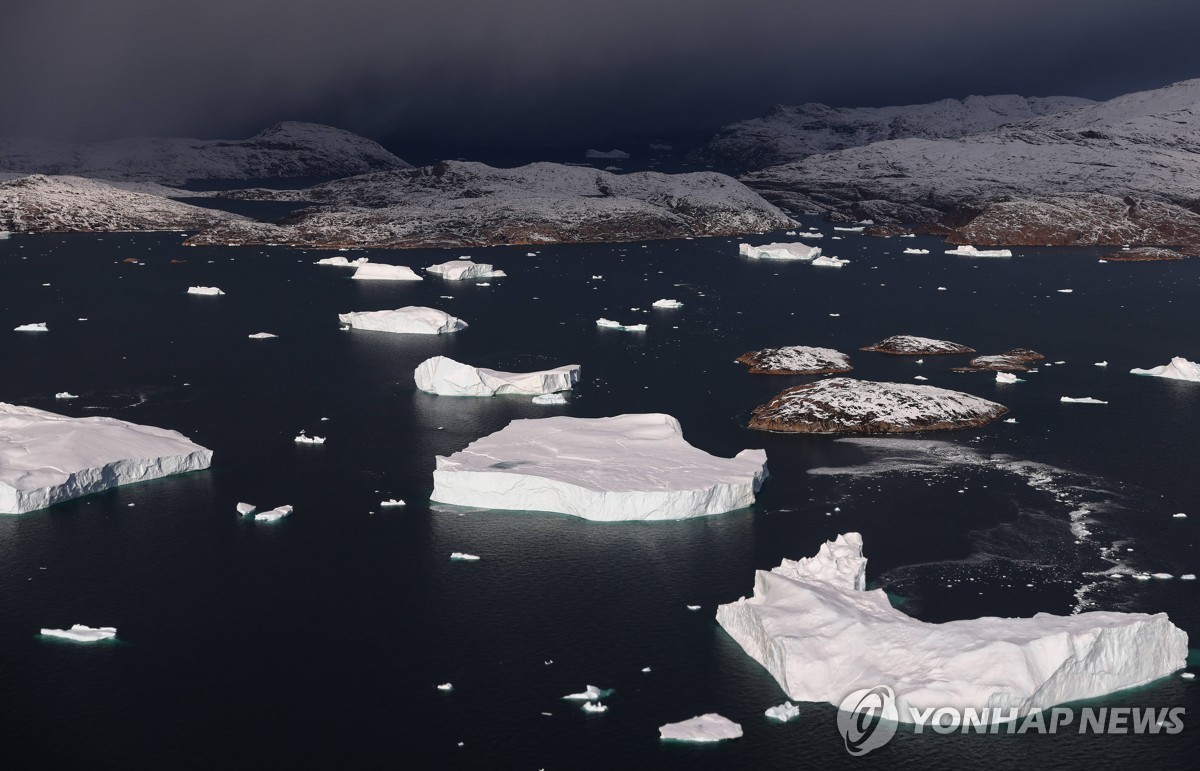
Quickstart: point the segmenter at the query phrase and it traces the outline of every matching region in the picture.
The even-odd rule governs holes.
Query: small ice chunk
[[[690,611],[697,611],[701,609],[701,605],[690,605],[690,604],[685,607]]]
[[[593,702],[589,701],[584,703],[582,706],[583,711],[590,713],[602,713],[607,711],[608,707],[599,702]]]
[[[399,309],[364,312],[354,312],[339,314],[339,320],[348,328],[360,330],[407,334],[445,334],[459,331],[468,327],[466,322],[440,310],[421,306],[407,306]]]
[[[79,624],[75,624],[68,629],[41,628],[40,632],[43,636],[47,636],[81,642],[93,642],[115,638],[118,630],[114,627],[91,627]]]
[[[480,556],[461,552],[452,552],[450,556],[450,560],[455,561],[479,561]]]
[[[55,395],[55,399],[62,400],[68,400],[80,398],[78,396],[66,391],[61,392],[57,392]]]
[[[954,249],[946,250],[946,254],[951,255],[975,257],[1011,257],[1012,253],[1009,249],[989,250],[979,250],[970,245],[964,245]]]
[[[624,325],[618,322],[603,318],[599,318],[596,322],[597,327],[612,329],[629,332],[643,332],[647,330],[648,326],[647,324]]]
[[[907,248],[903,250],[903,254],[908,254],[921,255],[930,253],[928,249],[912,248]]]
[[[37,323],[29,323],[20,325],[14,328],[14,331],[21,332],[49,332],[47,323],[43,322]]]
[[[326,438],[317,436],[308,436],[302,431],[294,440],[296,444],[320,445],[326,443]]]
[[[447,280],[456,281],[483,278],[499,278],[506,277],[504,271],[496,270],[492,264],[482,263],[476,263],[468,259],[453,260],[428,267],[426,271]]]
[[[333,257],[320,259],[313,264],[317,265],[343,267],[357,267],[367,263],[369,258],[364,257],[353,260],[349,260],[343,256],[337,256]]]
[[[192,286],[187,289],[186,293],[188,294],[208,296],[217,296],[226,294],[222,290],[216,287],[198,286]]]
[[[913,377],[916,380],[922,381],[926,381],[929,379],[925,376],[921,375],[917,375]]]
[[[605,689],[588,684],[583,692],[569,694],[563,697],[561,697],[565,700],[597,701],[610,695],[613,691],[610,689]]]
[[[652,307],[667,309],[675,309],[683,307],[683,302],[673,299],[660,299],[652,303]]]
[[[1014,373],[1009,372],[997,371],[995,379],[997,383],[1008,384],[1012,384],[1026,381],[1017,378]]]
[[[741,726],[716,713],[709,713],[683,721],[660,726],[660,740],[698,742],[713,742],[738,738],[743,735]]]
[[[1005,423],[1014,424],[1018,422],[1015,418],[1010,418],[1004,420]]]
[[[811,265],[819,267],[841,267],[851,262],[847,259],[843,259],[833,256],[828,256],[822,255],[813,259]]]
[[[1188,514],[1180,512],[1182,513],[1177,513],[1173,514],[1173,518],[1186,518]]]
[[[651,668],[649,667],[645,667],[640,671],[643,673],[649,673],[651,672]]]
[[[781,722],[787,722],[799,716],[800,710],[796,705],[789,701],[786,701],[779,705],[768,708],[765,712],[765,716],[771,719]]]
[[[1185,580],[1189,581],[1196,580],[1196,574],[1187,573],[1180,576],[1180,580]]]
[[[1102,405],[1108,404],[1108,402],[1089,397],[1072,397],[1064,396],[1060,398],[1060,402],[1065,403],[1095,404]]]
[[[1190,680],[1195,678],[1195,674],[1190,672],[1185,672],[1181,674],[1181,678]]]
[[[1099,367],[1107,367],[1109,362],[1105,361],[1099,361],[1101,362],[1096,362],[1095,361],[1094,366]]]
[[[368,262],[359,266],[351,278],[357,280],[417,281],[421,281],[424,279],[407,266]]]
[[[1163,580],[1170,580],[1174,578],[1173,574],[1162,572],[1158,572],[1151,574],[1154,579]]]
[[[448,683],[443,683],[436,686],[438,690],[445,692],[452,691],[453,687],[452,683],[446,682]]]
[[[245,516],[253,514],[256,512],[257,508],[254,504],[239,502],[236,506],[236,510],[239,515]]]
[[[1073,293],[1073,289],[1066,288],[1068,289],[1061,289],[1055,290],[1059,293]]]
[[[566,397],[561,393],[553,393],[551,394],[544,394],[533,397],[532,403],[539,405],[562,405],[567,403]]]
[[[272,333],[264,332],[259,332],[248,335],[248,339],[268,339],[275,338],[278,336]]]
[[[391,498],[380,502],[380,507],[404,507],[406,504],[404,500]]]
[[[274,522],[290,515],[293,511],[293,506],[289,505],[283,505],[267,511],[258,512],[254,516],[254,520],[260,522]]]

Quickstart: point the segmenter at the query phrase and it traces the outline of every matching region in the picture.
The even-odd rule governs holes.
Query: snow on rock
[[[283,505],[270,510],[258,512],[253,515],[254,521],[261,522],[275,522],[290,515],[293,511],[294,507],[290,505]]]
[[[445,334],[460,331],[468,326],[466,322],[437,309],[418,306],[407,306],[399,309],[364,312],[354,312],[339,314],[339,321],[353,329],[408,334]]]
[[[787,389],[753,410],[749,425],[752,429],[785,432],[822,433],[894,433],[965,428],[986,425],[1009,411],[1004,406],[972,395],[926,385],[864,381],[847,378],[834,378]]]
[[[72,418],[32,408],[0,403],[0,513],[23,513],[121,485],[155,479],[173,474],[209,468],[212,456],[211,451],[188,440],[179,433],[105,417]]]
[[[191,286],[186,291],[187,294],[207,296],[220,296],[225,294],[222,290],[216,287],[198,286]]]
[[[851,262],[847,259],[844,259],[833,256],[820,255],[814,258],[811,264],[816,267],[841,267]]]
[[[1105,405],[1109,402],[1096,399],[1092,397],[1074,397],[1064,396],[1060,398],[1060,403],[1094,404],[1097,405]]]
[[[976,350],[953,342],[909,335],[895,335],[860,349],[864,351],[870,351],[896,355],[929,355],[974,353]]]
[[[764,713],[766,717],[781,722],[787,722],[799,716],[800,710],[796,705],[789,701],[785,701],[784,703],[779,705],[768,708]]]
[[[562,405],[567,403],[567,400],[563,394],[559,393],[553,393],[536,396],[532,399],[532,404],[543,405]]]
[[[744,734],[740,725],[716,713],[708,713],[681,722],[665,724],[659,728],[661,740],[707,743],[739,738]]]
[[[649,326],[645,323],[641,324],[625,325],[619,322],[604,318],[601,318],[596,320],[596,325],[601,328],[613,329],[621,331],[632,332],[645,332]]]
[[[742,243],[737,246],[739,255],[755,259],[784,260],[809,261],[821,255],[821,247],[811,247],[799,242],[791,243],[771,243],[758,246]]]
[[[1097,697],[1150,682],[1185,667],[1188,637],[1163,614],[1088,612],[1063,617],[1040,613],[1030,618],[978,618],[934,624],[912,618],[893,607],[883,589],[867,590],[861,535],[848,532],[822,545],[816,556],[783,563],[773,570],[756,572],[753,596],[718,607],[717,620],[751,658],[763,665],[792,700],[838,704],[855,690],[885,685],[895,689],[900,722],[915,722],[909,709],[973,708],[997,721],[1005,711],[1015,709],[1020,714],[1066,702]]]
[[[419,281],[424,279],[407,266],[367,262],[359,265],[352,277],[357,280]]]
[[[679,422],[669,415],[652,413],[600,418],[557,417],[515,420],[504,429],[471,443],[462,451],[435,460],[433,501],[491,509],[558,512],[596,521],[643,520],[669,520],[723,513],[751,505],[766,474],[766,453],[761,450],[744,450],[732,459],[713,456],[686,443]]]
[[[317,260],[314,264],[316,265],[342,267],[358,267],[368,263],[369,261],[368,257],[363,257],[351,260],[343,256],[336,256]]]
[[[630,153],[618,149],[614,149],[607,151],[602,151],[594,149],[588,149],[585,153],[585,157],[589,159],[600,159],[621,160],[630,159]]]
[[[29,323],[20,325],[14,328],[14,331],[21,332],[49,332],[48,327],[46,322],[39,322],[37,323]]]
[[[955,367],[954,371],[1001,371],[1010,372],[1029,371],[1031,362],[1044,360],[1045,356],[1029,349],[1013,349],[1001,354],[980,356],[971,359],[965,367]]]
[[[750,374],[789,375],[806,375],[844,373],[852,369],[849,358],[846,354],[829,348],[802,346],[779,347],[744,353],[735,361],[750,366]]]
[[[1182,380],[1193,382],[1200,382],[1200,364],[1188,360],[1182,357],[1173,357],[1169,363],[1148,369],[1135,368],[1130,370],[1131,374]]]
[[[117,631],[116,627],[99,627],[95,628],[84,625],[76,624],[67,629],[60,629],[44,628],[40,630],[41,635],[81,642],[94,642],[116,638]]]
[[[426,270],[447,280],[463,280],[483,278],[500,278],[508,275],[503,271],[495,270],[493,265],[485,263],[476,263],[470,260],[462,259],[446,262],[428,267]]]
[[[1136,198],[1096,193],[1078,193],[1022,198],[989,203],[972,219],[949,235],[951,243],[1002,244],[1020,246],[1148,244],[1173,245],[1200,244],[1200,215],[1183,206],[1143,197]],[[1184,259],[1181,253],[1159,248],[1143,248],[1106,255],[1101,259],[1117,261],[1155,261]]]
[[[946,250],[946,254],[951,255],[975,257],[1012,257],[1011,250],[1006,249],[992,250],[980,250],[970,245],[963,245],[952,249]]]
[[[664,309],[675,309],[683,307],[683,303],[680,301],[672,299],[659,299],[652,303],[652,307]]]
[[[482,397],[506,394],[542,395],[571,389],[580,379],[580,365],[567,365],[547,370],[523,373],[516,373],[473,367],[443,356],[436,356],[424,361],[416,368],[414,376],[417,388],[425,392],[448,396],[473,396]]]
[[[1103,255],[1100,259],[1105,262],[1137,262],[1176,261],[1186,259],[1190,256],[1174,250],[1158,247],[1143,247],[1135,249],[1124,249],[1118,252]],[[1142,241],[1161,242],[1171,240],[1183,240],[1176,236],[1168,238],[1157,238],[1154,233],[1148,234],[1139,234],[1137,238],[1127,239],[1133,241]],[[1169,220],[1158,219],[1150,221],[1150,226],[1157,227],[1161,224],[1177,224]],[[1174,219],[1189,218],[1194,215],[1190,211],[1180,209],[1185,213]],[[1195,244],[1200,238],[1189,241]]]

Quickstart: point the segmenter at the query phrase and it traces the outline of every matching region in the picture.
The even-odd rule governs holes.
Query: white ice
[[[320,259],[313,264],[317,265],[343,267],[358,267],[365,264],[369,261],[367,257],[363,257],[353,260],[349,260],[343,256],[333,256],[335,257],[324,258]]]
[[[596,325],[601,328],[614,329],[629,332],[643,332],[647,330],[648,325],[644,323],[642,324],[624,325],[619,322],[603,318],[596,320]]]
[[[1108,402],[1089,397],[1072,397],[1064,396],[1060,398],[1060,402],[1065,403],[1093,404],[1100,405],[1106,405]]]
[[[236,506],[236,510],[239,515],[246,516],[256,513],[257,508],[254,504],[239,502]]]
[[[380,506],[385,508],[390,507],[402,507],[406,505],[405,501],[398,499],[389,499],[381,501]]]
[[[78,396],[66,391],[61,392],[57,392],[55,395],[55,399],[62,400],[70,400],[79,398]]]
[[[326,443],[326,438],[317,436],[309,436],[302,432],[297,436],[295,438],[295,443],[300,444],[320,445]]]
[[[500,394],[542,395],[571,389],[579,381],[581,369],[577,364],[566,365],[552,369],[521,373],[507,372],[470,366],[443,356],[436,356],[422,362],[415,370],[414,377],[417,388],[425,392],[448,396],[488,397]]]
[[[266,511],[259,512],[253,515],[255,521],[264,522],[274,522],[290,515],[294,511],[293,506],[289,505],[285,505]]]
[[[1188,360],[1182,357],[1173,357],[1169,363],[1148,369],[1133,368],[1130,374],[1159,377],[1193,382],[1200,382],[1200,364]]]
[[[195,295],[214,296],[224,295],[225,293],[220,289],[216,287],[198,286],[192,286],[187,289],[186,293]]]
[[[532,404],[543,405],[562,405],[567,403],[567,400],[563,394],[559,393],[536,395],[532,400]]]
[[[713,742],[739,738],[744,734],[740,725],[716,713],[709,713],[679,722],[660,726],[660,740],[696,742]]]
[[[114,627],[101,627],[95,628],[84,625],[76,624],[67,629],[59,629],[43,628],[39,631],[42,635],[80,642],[93,642],[115,638],[118,630]]]
[[[461,259],[446,262],[428,267],[427,272],[437,275],[447,280],[463,280],[483,278],[499,278],[507,276],[504,271],[495,270],[493,265],[484,263],[476,263],[470,260]]]
[[[1009,249],[989,250],[979,250],[970,245],[963,245],[954,249],[946,250],[945,254],[952,255],[978,257],[1011,257],[1012,253]]]
[[[272,333],[262,332],[247,335],[249,339],[268,339],[275,338],[278,336]]]
[[[811,247],[799,242],[793,243],[772,243],[759,246],[754,246],[744,243],[738,245],[739,254],[753,259],[788,260],[809,261],[821,255],[821,247]]]
[[[353,329],[408,334],[445,334],[459,331],[467,327],[467,323],[440,310],[418,306],[407,306],[399,309],[364,312],[354,312],[339,314],[339,321]]]
[[[903,250],[903,254],[913,254],[917,255],[926,254],[930,254],[928,249],[911,248],[907,248]]]
[[[359,266],[351,278],[357,280],[419,281],[423,280],[421,276],[417,274],[408,266],[384,264],[367,262]]]
[[[667,309],[674,309],[683,307],[683,303],[680,301],[672,299],[660,299],[652,303],[652,307]]]
[[[459,552],[452,552],[450,556],[450,560],[455,561],[476,561],[480,560],[480,556],[467,553]]]
[[[49,332],[47,323],[43,322],[37,323],[29,323],[20,325],[14,328],[14,331],[21,332]]]
[[[768,708],[765,712],[765,716],[771,719],[781,722],[787,722],[800,715],[800,709],[790,701],[786,701],[779,705]]]
[[[851,262],[847,259],[843,259],[833,256],[828,256],[822,255],[814,258],[811,264],[818,267],[841,267]]]

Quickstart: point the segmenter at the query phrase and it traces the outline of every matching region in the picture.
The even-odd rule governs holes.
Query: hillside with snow
[[[741,121],[722,127],[697,155],[701,160],[748,169],[755,169],[792,162],[812,155],[826,153],[888,140],[915,137],[930,139],[953,138],[994,129],[1003,125],[1093,104],[1090,100],[1072,97],[1025,97],[1014,95],[993,95],[941,100],[926,104],[878,107],[837,108],[818,103],[795,105],[777,105],[762,117]]]
[[[790,218],[732,177],[710,172],[671,175],[651,172],[620,174],[552,163],[537,163],[513,169],[494,168],[481,163],[452,161],[418,169],[383,172],[338,180],[297,191],[248,190],[231,192],[227,196],[253,200],[291,200],[315,202],[316,206],[294,213],[277,225],[245,222],[226,224],[195,236],[190,244],[249,244],[279,243],[315,247],[357,246],[407,248],[579,242],[608,242],[765,232],[795,225]]]
[[[27,139],[0,139],[0,173],[66,175],[118,181],[153,182],[176,186],[190,180],[212,180],[294,178],[334,178],[411,166],[371,140],[337,128],[302,122],[281,122],[244,140],[205,140],[178,138],[131,138],[99,143],[76,144]]]

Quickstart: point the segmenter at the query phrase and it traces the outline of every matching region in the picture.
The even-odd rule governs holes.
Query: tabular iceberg
[[[354,312],[339,314],[339,320],[351,328],[360,330],[410,334],[443,334],[455,332],[468,327],[467,323],[440,310],[418,306],[408,306],[399,309],[364,312]]]
[[[275,522],[290,515],[294,509],[292,505],[283,505],[267,511],[264,511],[253,514],[254,521],[262,522]]]
[[[367,257],[358,258],[354,260],[350,260],[343,256],[336,256],[317,260],[314,265],[344,267],[358,267],[365,264],[369,261]]]
[[[14,328],[14,331],[23,332],[45,332],[49,331],[46,323],[43,322],[35,323],[23,324]]]
[[[744,734],[740,725],[716,713],[709,713],[683,721],[660,726],[660,740],[667,740],[697,742],[713,742],[739,738]]]
[[[436,356],[422,362],[416,369],[414,375],[417,388],[423,391],[440,395],[454,396],[487,397],[500,394],[542,395],[571,389],[580,379],[580,365],[567,365],[553,369],[524,373],[514,373],[473,367],[442,356]]]
[[[816,257],[812,261],[812,265],[818,267],[841,267],[850,262],[849,260],[832,256],[821,255]]]
[[[532,399],[532,404],[543,405],[562,405],[567,403],[566,397],[559,393],[552,394],[547,394],[536,396]]]
[[[41,628],[40,633],[44,636],[54,637],[79,642],[93,642],[115,638],[118,630],[114,627],[101,627],[95,628],[84,625],[76,624],[67,629],[61,629]]]
[[[715,457],[686,443],[679,422],[669,415],[653,413],[589,419],[561,416],[513,421],[504,429],[476,441],[460,452],[436,459],[432,501],[491,509],[558,512],[596,521],[671,520],[722,513],[751,505],[767,473],[764,450],[744,450],[732,459]]]
[[[427,272],[437,275],[447,280],[464,280],[480,278],[501,278],[507,275],[504,271],[494,269],[494,265],[483,263],[476,263],[470,260],[454,260],[428,267]]]
[[[821,255],[821,247],[811,247],[799,242],[793,243],[774,243],[758,246],[742,243],[738,245],[739,254],[753,259],[789,260],[809,261]]]
[[[652,307],[666,309],[675,309],[683,307],[683,302],[673,299],[663,299],[660,299],[652,303]]]
[[[67,500],[125,484],[146,481],[177,473],[203,469],[210,465],[213,452],[192,442],[176,432],[103,417],[73,418],[32,408],[0,403],[0,513],[25,513]]]
[[[944,252],[949,255],[977,257],[1011,257],[1012,253],[1010,249],[987,250],[979,250],[970,245],[963,245]]]
[[[187,289],[186,293],[195,295],[212,296],[218,296],[226,294],[222,290],[216,287],[198,286],[192,286]]]
[[[406,266],[366,262],[359,265],[351,278],[357,280],[420,281],[424,280],[410,268]]]
[[[1195,382],[1200,382],[1200,364],[1188,360],[1182,357],[1173,357],[1169,363],[1148,369],[1141,369],[1137,368],[1131,369],[1130,374],[1160,377]]]
[[[895,689],[900,722],[914,722],[911,711],[945,707],[984,710],[984,721],[995,722],[1011,709],[1021,715],[1033,710],[1145,684],[1186,666],[1187,635],[1162,614],[1090,612],[1066,617],[1040,613],[1031,618],[982,618],[931,624],[910,617],[893,607],[882,589],[867,591],[861,535],[848,533],[822,545],[816,556],[795,561],[785,559],[777,569],[756,572],[754,596],[718,607],[717,620],[754,660],[765,666],[792,700],[837,703],[856,690],[886,685]]]
[[[648,325],[644,323],[642,324],[624,325],[619,322],[604,318],[600,318],[595,322],[598,327],[630,332],[643,332],[647,330]]]

